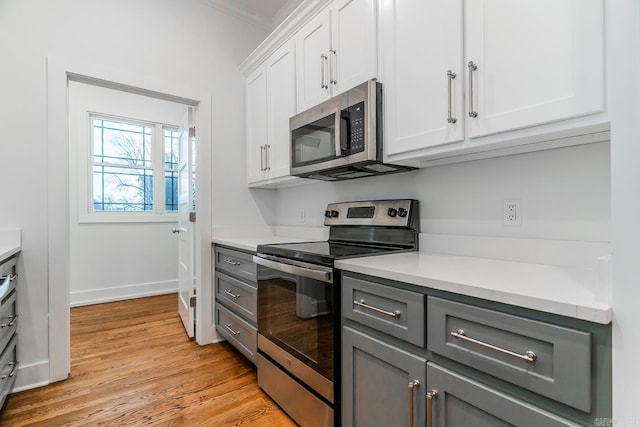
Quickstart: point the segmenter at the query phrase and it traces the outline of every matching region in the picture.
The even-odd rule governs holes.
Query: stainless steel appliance
[[[410,170],[414,168],[399,165],[383,164],[382,103],[382,85],[376,81],[370,80],[295,116],[290,119],[291,151],[291,175],[329,181],[349,179]]]
[[[253,259],[258,265],[258,384],[268,394],[301,426],[327,426],[340,425],[340,362],[341,274],[334,266],[335,260],[417,250],[419,226],[418,201],[410,199],[369,201],[328,204],[324,224],[331,227],[329,241],[268,245],[259,245]]]

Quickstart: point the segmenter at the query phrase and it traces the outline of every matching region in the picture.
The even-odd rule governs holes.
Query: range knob
[[[407,210],[403,208],[399,208],[398,211],[398,216],[403,218],[407,216],[408,212]]]
[[[326,218],[330,218],[331,216],[331,212],[330,210],[326,210],[324,214],[324,215]]]
[[[393,218],[397,216],[398,212],[395,208],[389,208],[388,211],[388,216]]]
[[[339,216],[339,212],[335,210],[332,210],[330,213],[331,217],[333,218],[337,218]]]

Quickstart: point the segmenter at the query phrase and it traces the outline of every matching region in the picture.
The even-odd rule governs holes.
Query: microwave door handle
[[[279,271],[291,274],[309,278],[328,283],[333,283],[333,269],[329,268],[329,267],[315,266],[304,263],[305,266],[290,264],[291,260],[286,263],[276,261],[279,258],[263,255],[259,256],[253,256],[254,263]],[[264,258],[269,257],[270,259]]]
[[[340,125],[341,127],[341,115],[339,112],[338,114],[334,114],[335,118],[335,136],[334,134],[335,142],[334,140],[335,148],[335,154],[336,158],[342,157],[341,156],[341,138],[342,140],[341,130]]]
[[[341,110],[340,115],[340,143],[341,155],[344,156],[348,154],[348,151],[351,147],[351,121],[350,112],[347,110]]]

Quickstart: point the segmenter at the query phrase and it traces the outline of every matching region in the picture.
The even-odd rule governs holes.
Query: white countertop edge
[[[382,267],[375,267],[368,265],[359,265],[355,263],[373,259],[374,257],[337,261],[335,267],[344,270],[407,283],[439,290],[497,302],[578,319],[601,324],[609,324],[612,320],[612,309],[610,305],[595,300],[589,301],[583,299],[576,304],[555,300],[550,297],[543,297],[489,288],[434,279],[430,277],[404,273],[399,271]]]
[[[0,230],[0,262],[12,256],[21,251],[21,230]]]
[[[215,244],[223,245],[242,250],[253,252],[257,252],[257,246],[263,244],[279,244],[290,243],[307,242],[311,240],[308,238],[301,238],[282,236],[257,236],[255,237],[219,237],[221,238],[214,237],[211,241]]]

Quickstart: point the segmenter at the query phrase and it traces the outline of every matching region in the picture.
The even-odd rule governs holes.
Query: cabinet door
[[[290,143],[289,134],[289,120],[296,112],[296,89],[295,66],[295,44],[291,39],[267,59],[267,83],[268,127],[269,136],[268,143],[268,160],[269,178],[276,178],[289,175],[289,147]]]
[[[425,399],[424,387],[426,383],[426,360],[348,327],[343,327],[343,376],[342,380],[343,402],[343,427],[407,426],[410,422],[410,408],[413,407],[413,426],[425,426]],[[418,382],[411,388],[414,381]]]
[[[391,155],[463,141],[464,120],[463,115],[463,89],[464,75],[462,47],[462,0],[383,0],[381,37],[382,51],[382,80],[385,96],[385,155]],[[448,70],[455,74],[449,82]]]
[[[327,8],[305,25],[296,35],[297,68],[298,86],[298,104],[300,112],[327,99],[330,95],[328,54],[331,44],[331,11]]]
[[[424,393],[435,390],[438,394],[432,400],[432,411],[426,415],[432,417],[433,427],[452,427],[463,426],[486,427],[528,426],[545,427],[578,426],[567,420],[505,394],[433,363],[429,361],[427,369],[428,386]]]
[[[603,13],[602,0],[541,0],[533,2],[502,0],[474,0],[465,2],[466,29],[465,33],[466,59],[475,63],[477,67],[472,74],[474,89],[469,95],[472,110],[477,112],[477,117],[467,119],[467,136],[474,137],[600,112],[604,106]]]
[[[376,38],[377,2],[369,0],[336,0],[331,4],[332,22],[332,48],[329,53],[330,74],[329,72],[330,84],[333,96],[377,76],[377,45]]]
[[[267,145],[267,91],[265,66],[262,66],[247,77],[245,86],[246,94],[246,139],[247,161],[247,179],[248,183],[260,181],[266,178],[265,160],[265,145]]]

